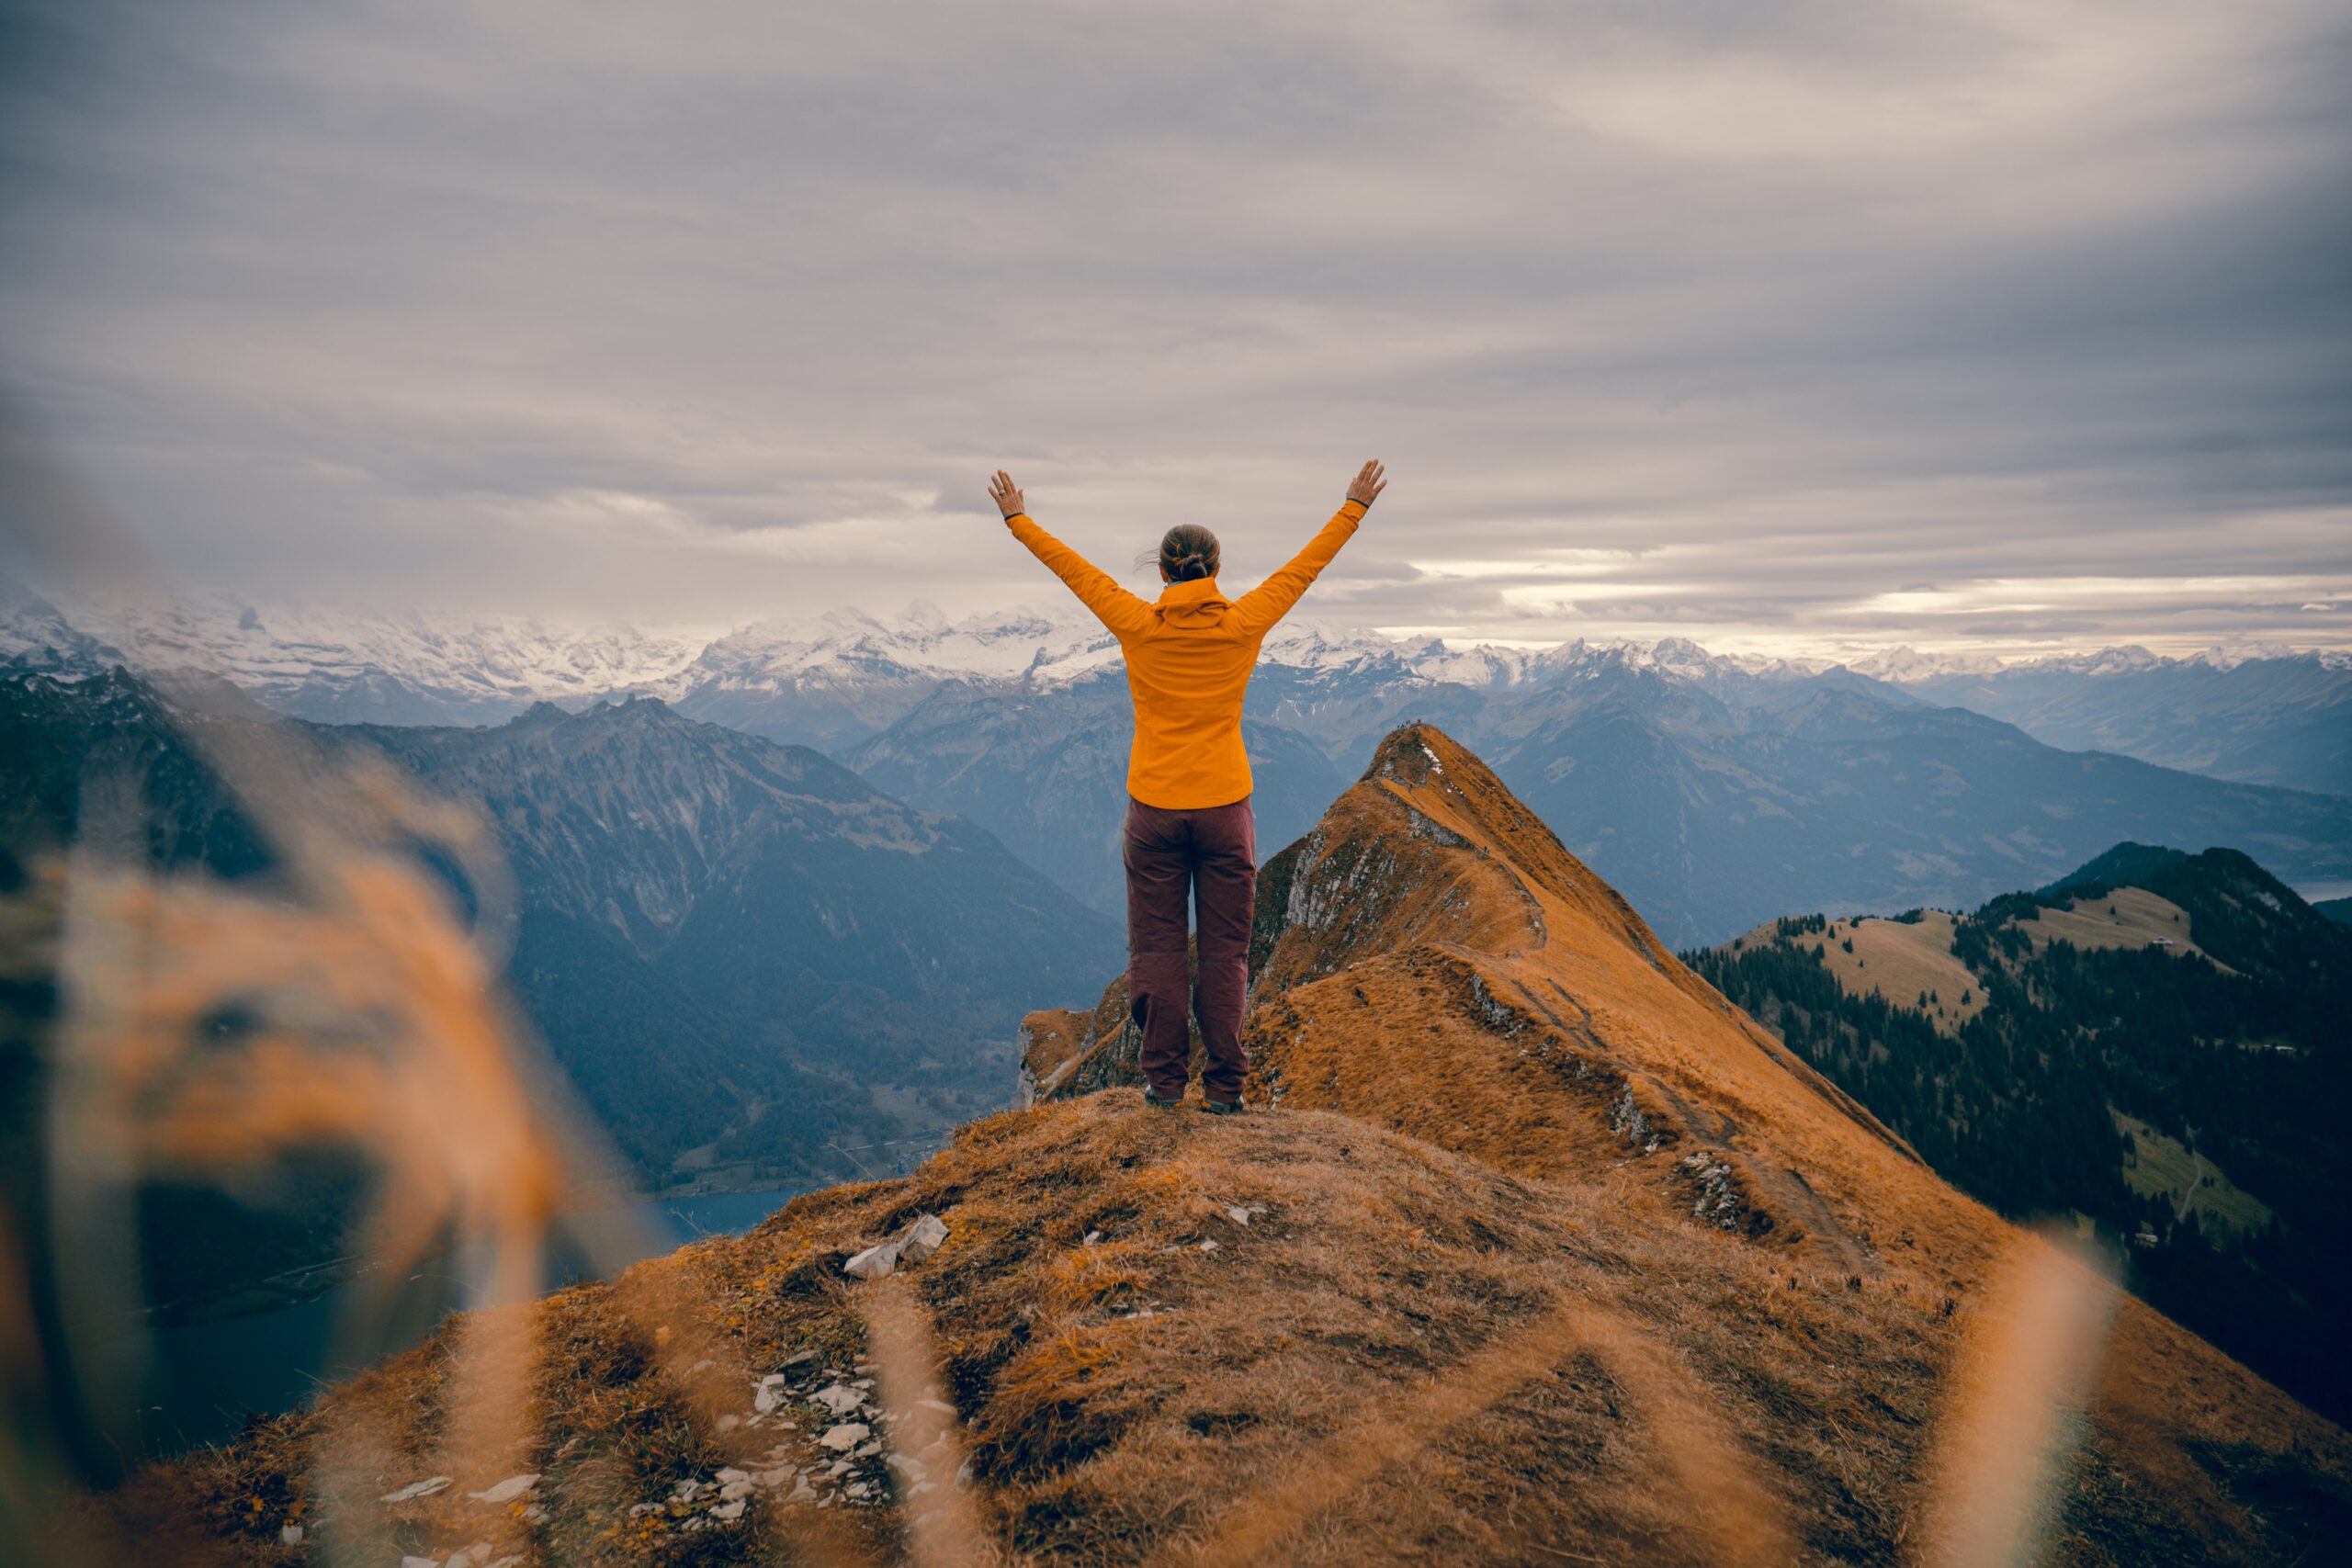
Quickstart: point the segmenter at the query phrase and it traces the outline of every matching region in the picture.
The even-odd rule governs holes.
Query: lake
[[[379,1281],[349,1280],[311,1300],[254,1314],[161,1328],[152,1335],[155,1375],[138,1423],[137,1446],[149,1454],[164,1455],[234,1435],[250,1411],[271,1415],[297,1406],[311,1393],[420,1342],[448,1312],[467,1305],[464,1282],[446,1258],[411,1276],[399,1317],[358,1352],[338,1348],[338,1325]],[[566,1216],[566,1225],[593,1238],[594,1249],[613,1268],[665,1252],[701,1235],[746,1232],[808,1186],[750,1193],[721,1193],[658,1201]],[[596,1273],[573,1248],[549,1260],[550,1289]]]

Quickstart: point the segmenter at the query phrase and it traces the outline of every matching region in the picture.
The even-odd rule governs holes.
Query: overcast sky
[[[955,613],[1060,592],[996,523],[984,477],[1009,468],[1041,521],[1121,573],[1174,521],[1217,528],[1236,589],[1297,547],[1369,456],[1390,465],[1391,489],[1308,604],[1332,621],[1465,637],[1687,635],[1718,648],[1845,653],[1883,642],[2013,650],[2135,640],[2173,650],[2244,638],[2352,646],[2352,21],[2339,0],[1385,5],[618,5],[0,2],[0,385],[23,419],[175,573],[266,597],[677,624],[932,600]]]

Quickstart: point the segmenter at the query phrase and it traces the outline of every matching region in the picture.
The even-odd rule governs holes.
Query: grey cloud
[[[993,528],[983,478],[1008,467],[1048,524],[1114,568],[1181,517],[1211,522],[1237,569],[1287,555],[1367,455],[1389,460],[1393,488],[1313,605],[1323,615],[1521,637],[1664,624],[1729,639],[1983,637],[1991,625],[2107,640],[2263,631],[2342,643],[2352,538],[2352,103],[2344,27],[2321,0],[2278,0],[2122,21],[2097,6],[1353,6],[1272,14],[1238,4],[1100,18],[1055,5],[618,12],[552,5],[133,7],[100,3],[9,7],[0,74],[0,369],[102,494],[179,570],[320,596],[433,593],[499,607],[677,618],[933,597],[953,611],[1050,589]],[[2107,578],[2172,584],[2147,605],[1872,609],[1883,594],[1962,595],[1987,581]],[[1592,592],[1544,565],[1562,547],[1638,548]],[[2216,603],[2196,582],[2278,580]],[[1448,579],[1446,562],[1513,563],[1511,571]]]

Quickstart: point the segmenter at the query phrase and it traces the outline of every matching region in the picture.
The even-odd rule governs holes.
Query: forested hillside
[[[2327,919],[2245,856],[2224,849],[2194,855],[2127,843],[2045,890],[2006,895],[1962,917],[1919,911],[1891,920],[1785,918],[1724,946],[1686,954],[1689,964],[1903,1134],[1942,1174],[2007,1213],[2080,1215],[2128,1253],[2134,1290],[2340,1419],[2352,1406],[2352,1364],[2339,1338],[2352,1230],[2338,1192],[2352,1145],[2351,930]]]

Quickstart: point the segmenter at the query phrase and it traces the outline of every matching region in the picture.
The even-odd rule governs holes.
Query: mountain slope
[[[2352,1164],[2352,1063],[2342,1024],[2352,1012],[2352,936],[2235,851],[2180,852],[2126,842],[2038,893],[2007,895],[1964,917],[1924,913],[1894,921],[1784,918],[1690,960],[1729,996],[1903,1133],[1945,1176],[2008,1213],[2077,1213],[2131,1254],[2133,1288],[2331,1415],[2352,1415],[2352,1365],[2337,1329],[2352,1301],[2341,1267],[2352,1236],[2335,1195]]]
[[[519,886],[526,920],[542,912],[618,938],[662,980],[718,1020],[737,1053],[782,1057],[859,1085],[893,1084],[933,1096],[933,1126],[989,1104],[988,1079],[1003,1082],[1010,1063],[986,1060],[986,1046],[1008,1039],[1025,990],[1078,988],[1084,968],[1116,953],[1116,932],[969,823],[911,810],[819,754],[684,718],[654,698],[570,714],[546,704],[493,730],[358,726],[326,732],[331,745],[379,750],[442,795],[480,806],[497,831]]]
[[[2041,740],[2067,750],[2119,752],[2162,765],[2237,781],[2352,795],[2352,660],[2337,655],[2278,650],[2239,660],[2209,655],[2172,660],[2132,649],[2093,657],[2056,659],[1985,671],[1938,672],[1908,682],[1905,688],[1932,701],[1954,704],[2017,725]]]
[[[1788,1267],[1849,1273],[1861,1288],[1971,1297],[2016,1234],[1942,1183],[1904,1142],[1665,952],[1623,899],[1577,863],[1479,761],[1426,726],[1392,735],[1365,775],[1307,838],[1279,855],[1263,874],[1250,1028],[1255,1091],[1279,1106],[1340,1109],[1527,1176],[1589,1181],[1645,1224],[1699,1224]],[[2120,1309],[2092,1419],[2124,1447],[2148,1438],[2172,1379],[2229,1374],[2249,1391],[2259,1384],[2170,1322],[2130,1302]],[[1133,1040],[1116,983],[1095,1014],[1037,1014],[1028,1024],[1033,1078],[1048,1097],[1132,1081]],[[2201,1445],[2196,1417],[2158,1441]],[[2159,1474],[2177,1462],[2154,1451],[2140,1458]]]
[[[469,1325],[226,1449],[146,1473],[104,1503],[92,1529],[148,1541],[189,1532],[233,1562],[272,1562],[289,1519],[340,1553],[441,1555],[468,1541],[580,1562],[1004,1558],[1069,1562],[1896,1562],[1967,1538],[1985,1513],[2029,1521],[2018,1547],[2082,1562],[2294,1562],[2352,1497],[2346,1435],[1943,1185],[1891,1135],[1693,976],[1471,756],[1425,727],[1399,732],[1310,835],[1269,864],[1250,1029],[1266,1111],[1233,1120],[1144,1111],[1132,1089],[1062,1098],[974,1124],[913,1176],[803,1197],[748,1236],[709,1242],[502,1319],[533,1340],[527,1419],[492,1451],[467,1447]],[[2071,1409],[2064,1328],[2041,1373],[2015,1359],[2017,1333],[2048,1324],[2035,1280],[2115,1319],[2080,1421],[2007,1423],[2048,1393]],[[926,1211],[949,1227],[941,1251],[889,1280],[841,1285],[844,1259]],[[2046,1430],[2058,1445],[2051,1491],[2003,1492],[2006,1459],[2030,1461]],[[469,1495],[510,1473],[529,1491],[505,1505]]]
[[[2004,724],[1956,708],[1896,706],[1857,693],[1818,689],[1773,710],[1702,705],[1698,693],[1673,691],[1656,679],[1627,680],[1515,698],[1509,710],[1488,709],[1476,732],[1501,778],[1678,943],[1716,942],[1791,908],[1896,909],[1917,905],[1970,906],[2008,887],[2043,883],[2122,839],[2230,844],[2300,877],[2335,876],[2352,855],[2352,805],[2338,797],[2224,783],[2117,756],[2056,750]]]

